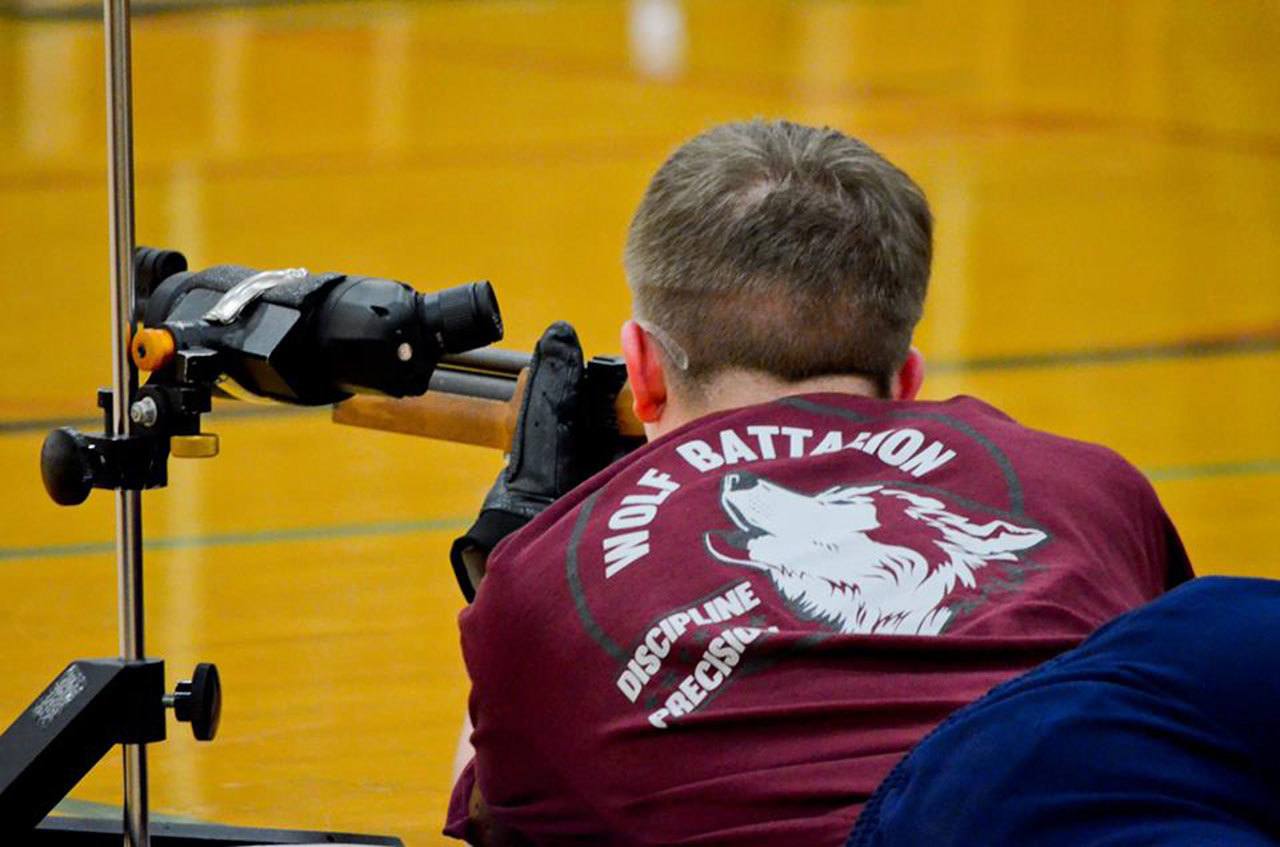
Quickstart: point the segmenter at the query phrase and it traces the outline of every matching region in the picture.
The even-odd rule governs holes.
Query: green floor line
[[[1253,476],[1280,474],[1280,459],[1262,459],[1253,461],[1180,466],[1152,469],[1144,471],[1152,482],[1172,482],[1205,479],[1218,477]]]
[[[150,538],[145,541],[145,550],[152,551],[211,548],[324,540],[334,540],[402,535],[436,531],[464,529],[469,521],[466,517],[411,521],[379,522],[265,530],[261,531],[189,536]],[[114,553],[115,541],[99,541],[57,545],[0,548],[0,561],[9,561],[106,554]]]
[[[466,515],[439,519],[359,523],[203,535],[153,538],[146,541],[145,548],[149,551],[210,548],[402,535],[436,531],[460,530],[470,522]],[[1240,462],[1214,463],[1145,469],[1144,473],[1155,483],[1177,482],[1229,477],[1262,476],[1280,474],[1280,458],[1267,458]],[[44,546],[0,547],[0,562],[64,557],[111,554],[115,551],[114,541],[95,541]]]
[[[208,413],[204,419],[207,429],[215,429],[219,421],[264,418],[270,419],[293,416],[312,416],[329,415],[332,409],[328,406],[312,407],[294,406],[278,403],[237,403],[228,401],[217,403],[214,412]],[[21,434],[42,433],[64,426],[71,426],[88,432],[99,432],[103,424],[102,415],[67,418],[40,418],[0,421],[0,436]]]
[[[952,374],[998,371],[1096,366],[1231,356],[1267,355],[1280,351],[1280,328],[1272,328],[1264,331],[1230,336],[1180,339],[1169,342],[1143,345],[1104,347],[1074,351],[1054,351],[926,362],[926,372]]]
[[[119,805],[90,801],[66,797],[52,810],[51,815],[81,818],[114,819],[121,818],[122,810]],[[186,816],[153,812],[150,815],[151,820],[158,822],[179,823],[201,823],[198,819]]]
[[[131,11],[134,17],[215,10],[234,10],[297,5],[303,0],[142,0],[133,5]],[[90,2],[76,2],[56,5],[50,8],[38,9],[0,7],[0,19],[10,18],[21,21],[39,21],[44,22],[57,21],[100,20],[102,15],[101,5]],[[318,3],[324,0],[305,0],[308,3]]]
[[[927,372],[935,374],[958,374],[1016,370],[1098,366],[1226,356],[1270,355],[1280,351],[1280,326],[1260,331],[1216,337],[1191,338],[1146,345],[1103,347],[1078,351],[1054,351],[949,360],[935,360],[927,362]],[[299,407],[276,403],[262,404],[219,403],[207,421],[212,424],[219,420],[243,418],[270,418],[291,415],[316,415],[329,413],[329,407]],[[101,416],[67,419],[20,419],[0,422],[0,436],[36,433],[67,425],[85,428],[100,426]]]

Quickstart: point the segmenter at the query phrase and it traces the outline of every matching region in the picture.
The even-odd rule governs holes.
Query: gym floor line
[[[298,6],[303,0],[144,0],[132,5],[131,14],[138,18],[150,16],[221,10],[252,9],[277,6]],[[56,4],[46,8],[28,8],[0,6],[0,19],[39,22],[98,21],[102,16],[101,6],[95,3],[70,2],[65,4]],[[326,0],[306,0],[310,2],[320,3]]]
[[[152,552],[171,550],[272,544],[404,535],[462,529],[471,520],[467,515],[446,518],[406,521],[331,524],[308,527],[279,528],[248,532],[221,533],[199,536],[183,536],[148,538],[145,543],[146,549]],[[1214,478],[1280,475],[1280,456],[1238,462],[1197,464],[1142,469],[1154,483],[1173,483]],[[114,554],[114,541],[96,541],[61,545],[0,547],[0,563],[78,556]]]
[[[952,360],[928,361],[927,372],[935,374],[958,374],[995,371],[1088,367],[1235,356],[1269,355],[1280,351],[1280,326],[1233,334],[1180,339],[1161,343],[1115,346],[1073,351],[1065,350]],[[328,414],[329,407],[300,407],[283,404],[259,405],[223,405],[211,415],[210,420],[248,418],[260,419],[294,415]],[[100,415],[69,418],[37,418],[0,421],[0,436],[28,434],[62,426],[89,427],[101,420]]]
[[[449,518],[402,521],[333,524],[308,527],[281,528],[247,532],[219,533],[200,536],[181,536],[150,538],[145,539],[145,549],[152,552],[168,550],[271,544],[368,537],[380,537],[464,529],[471,518],[464,516]],[[0,562],[80,556],[114,554],[115,541],[97,541],[58,545],[0,548]]]
[[[116,804],[97,802],[68,797],[59,803],[52,814],[57,815],[97,818],[114,818],[121,813],[121,804]],[[202,823],[205,822],[185,815],[172,815],[152,810],[151,819],[157,822],[188,823]]]

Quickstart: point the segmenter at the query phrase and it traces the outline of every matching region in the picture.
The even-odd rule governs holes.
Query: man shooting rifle
[[[657,171],[632,222],[624,258],[635,310],[621,332],[629,385],[649,443],[606,466],[585,447],[581,349],[571,327],[554,325],[537,345],[510,458],[470,532],[454,544],[453,562],[472,604],[460,617],[463,652],[471,678],[474,757],[457,782],[447,832],[475,843],[725,845],[841,845],[886,774],[943,720],[990,689],[1080,645],[1098,627],[1192,577],[1179,538],[1146,478],[1111,450],[1027,429],[976,398],[918,401],[925,365],[910,339],[921,314],[930,270],[932,221],[924,195],[908,176],[861,142],[837,132],[784,122],[752,121],[714,127],[678,149]]]

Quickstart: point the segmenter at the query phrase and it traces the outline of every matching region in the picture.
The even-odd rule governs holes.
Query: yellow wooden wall
[[[1264,2],[925,2],[597,2],[423,2],[141,6],[135,27],[138,241],[184,249],[196,267],[225,261],[393,276],[425,289],[486,277],[497,285],[513,346],[527,348],[552,319],[573,321],[591,352],[612,352],[627,305],[618,254],[630,213],[649,175],[678,142],[717,121],[761,115],[832,124],[866,139],[911,173],[929,192],[938,221],[934,292],[918,339],[934,366],[928,395],[978,394],[1029,424],[1113,445],[1152,476],[1202,572],[1280,576],[1275,536],[1280,506],[1280,7]],[[453,630],[460,605],[444,553],[499,466],[496,453],[335,427],[319,412],[229,404],[208,420],[225,448],[216,461],[172,463],[172,486],[146,496],[149,652],[169,659],[171,679],[200,659],[219,662],[228,694],[221,738],[198,747],[183,728],[152,751],[154,808],[200,820],[398,833],[413,847],[436,844],[466,685]],[[71,510],[52,506],[38,483],[37,450],[48,426],[92,416],[94,388],[109,381],[102,34],[93,9],[58,0],[0,4],[0,569],[0,721],[8,722],[69,659],[115,652],[115,586],[110,495]],[[114,755],[75,791],[76,808],[119,802],[119,765]]]

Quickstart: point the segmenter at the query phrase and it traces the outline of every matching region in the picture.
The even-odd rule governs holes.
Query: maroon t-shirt
[[[697,420],[631,454],[567,495],[494,551],[475,603],[460,615],[463,651],[473,686],[470,703],[476,759],[456,786],[447,833],[465,834],[469,792],[476,781],[495,819],[538,843],[609,845],[842,845],[868,795],[902,756],[946,716],[996,685],[1075,645],[1103,623],[1190,576],[1186,555],[1151,486],[1138,471],[1108,449],[1026,429],[981,401],[893,402],[841,394],[815,394],[722,413]]]

